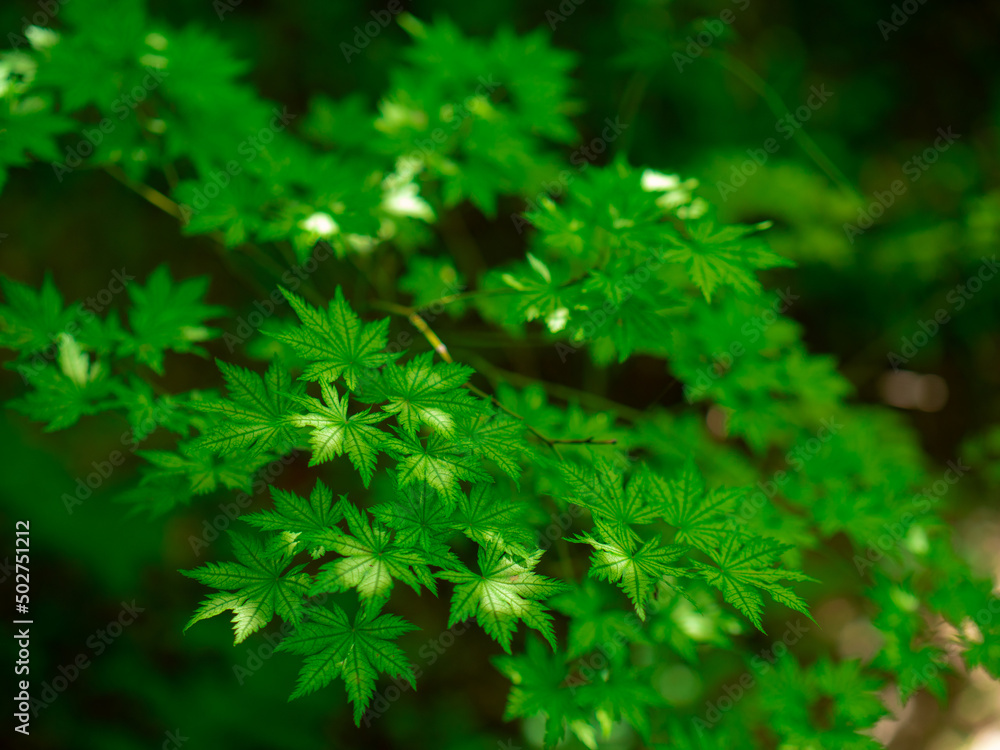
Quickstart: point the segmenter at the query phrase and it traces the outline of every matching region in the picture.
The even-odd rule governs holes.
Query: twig
[[[617,443],[616,439],[598,440],[592,437],[576,439],[556,439],[550,438],[532,426],[525,417],[512,410],[501,402],[494,396],[467,382],[463,387],[491,403],[512,417],[522,422],[528,430],[548,446],[561,461],[563,457],[556,446],[562,444],[575,444],[612,445]],[[373,307],[406,317],[424,336],[445,362],[453,363],[454,361],[446,346],[414,308],[380,300],[371,301]]]
[[[148,184],[133,180],[117,165],[104,165],[105,171],[120,182],[155,206],[182,222],[186,219],[180,205]],[[255,293],[265,297],[269,295],[268,290],[253,278],[248,279],[244,273],[233,265],[231,254],[227,252],[223,233],[216,231],[205,234],[217,242],[216,251],[233,274],[241,277],[245,284],[254,288]],[[259,247],[252,243],[244,242],[237,247],[278,281],[282,281],[286,270]],[[301,290],[304,296],[315,305],[324,306],[325,300],[310,284],[305,284]],[[176,176],[172,177],[167,173],[168,182],[175,182]]]
[[[560,444],[583,444],[606,445],[613,445],[618,443],[616,439],[597,440],[592,437],[587,438],[579,439],[551,439],[550,442]]]
[[[155,206],[170,214],[179,220],[184,221],[183,212],[177,203],[159,191],[144,183],[133,180],[117,165],[109,164],[104,167],[105,171],[120,182]]]
[[[637,421],[645,415],[643,411],[590,392],[577,389],[564,385],[533,378],[498,367],[479,355],[473,354],[476,369],[495,382],[505,379],[515,383],[526,385],[539,385],[548,393],[567,402],[575,400],[592,404],[593,408],[614,410],[618,412],[619,416],[632,421]]]
[[[431,308],[437,306],[445,306],[457,301],[479,297],[521,293],[517,290],[512,288],[491,288],[493,289],[473,290],[444,296],[430,301],[422,305],[420,309]]]
[[[424,336],[445,362],[450,363],[454,362],[446,346],[414,308],[381,300],[372,300],[371,305],[375,308],[406,317]]]

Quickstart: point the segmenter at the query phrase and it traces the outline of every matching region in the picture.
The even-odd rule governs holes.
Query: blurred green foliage
[[[999,357],[995,282],[972,283],[1000,244],[998,21],[993,4],[923,5],[898,24],[892,7],[715,0],[407,5],[402,16],[377,3],[143,2],[6,3],[0,13],[10,49],[0,60],[0,271],[27,286],[5,285],[2,343],[22,353],[0,377],[4,403],[1,526],[32,520],[33,684],[50,683],[81,654],[89,664],[32,724],[31,747],[489,747],[534,744],[563,731],[536,713],[570,718],[569,744],[634,747],[638,730],[671,747],[724,747],[760,745],[815,748],[817,726],[835,747],[871,746],[853,731],[880,718],[885,674],[921,707],[909,748],[948,728],[970,735],[980,726],[953,707],[970,678],[945,662],[950,647],[924,621],[929,612],[959,626],[971,617],[985,637],[965,639],[967,664],[998,665],[996,625],[985,621],[997,556],[985,533],[995,525]],[[793,480],[743,526],[789,545],[781,563],[823,581],[798,588],[817,620],[772,667],[760,665],[793,620],[770,604],[759,635],[707,586],[660,600],[641,630],[611,585],[585,579],[589,546],[574,544],[578,588],[551,600],[557,642],[575,660],[621,633],[631,642],[637,668],[620,683],[589,684],[567,702],[562,659],[530,635],[507,657],[478,625],[453,636],[446,605],[395,586],[393,608],[419,628],[398,639],[418,678],[372,725],[356,729],[340,686],[287,704],[300,664],[257,634],[233,648],[221,617],[181,633],[203,588],[175,572],[231,556],[214,525],[245,529],[229,517],[273,507],[266,491],[236,509],[232,489],[250,489],[259,468],[280,465],[277,485],[308,497],[318,475],[303,455],[278,465],[282,434],[254,456],[215,456],[176,444],[207,432],[224,383],[205,353],[261,371],[295,334],[286,308],[265,323],[271,339],[253,333],[278,276],[307,264],[320,238],[334,251],[307,283],[331,300],[338,285],[369,321],[385,311],[364,306],[374,297],[417,308],[473,288],[490,294],[435,311],[434,330],[456,359],[478,370],[502,402],[548,437],[617,439],[619,448],[672,477],[692,455],[714,488]],[[702,233],[672,241],[671,294],[645,287],[629,299],[629,324],[592,338],[582,311],[598,309],[662,238],[663,214]],[[857,555],[905,514],[921,519],[900,552],[858,568]],[[26,389],[25,369],[56,340],[60,370]],[[528,467],[521,491],[561,497],[556,471]],[[143,611],[110,645],[93,638],[132,602]],[[388,338],[419,351],[431,348],[403,316],[393,321]],[[974,468],[943,500],[933,485],[957,458]],[[719,700],[747,673],[754,683],[732,713]],[[83,481],[119,452],[126,460],[92,491]],[[330,476],[353,492],[368,483],[340,462]],[[384,473],[372,479],[372,496],[384,501],[395,489]],[[834,439],[819,441],[817,427],[832,416],[844,424]],[[544,529],[548,509],[528,507],[528,523]],[[562,577],[551,549],[538,570]],[[114,272],[137,277],[118,297]],[[730,375],[711,378],[728,350]],[[380,511],[395,533],[412,527]],[[653,191],[635,164],[655,169]],[[58,337],[70,326],[83,351]],[[595,268],[586,285],[562,286]],[[712,726],[700,737],[693,718]]]

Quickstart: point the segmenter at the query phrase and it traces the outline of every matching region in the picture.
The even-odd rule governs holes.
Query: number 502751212
[[[15,607],[19,616],[28,614],[29,592],[29,560],[30,530],[28,521],[17,521],[15,525]]]

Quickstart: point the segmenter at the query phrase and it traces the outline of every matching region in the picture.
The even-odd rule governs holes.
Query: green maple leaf
[[[162,451],[139,451],[140,455],[155,467],[143,476],[143,483],[181,476],[186,480],[192,493],[197,495],[206,494],[213,491],[221,484],[227,488],[249,490],[253,474],[269,457],[258,453],[236,452],[219,456],[191,442],[178,444],[178,452]]]
[[[723,540],[732,536],[730,518],[737,499],[746,493],[738,489],[720,489],[706,491],[704,482],[693,462],[689,460],[676,478],[668,481],[649,472],[645,488],[653,507],[666,521],[677,529],[674,541],[689,544],[705,552],[718,549]]]
[[[621,608],[613,588],[599,583],[592,577],[587,577],[569,591],[551,600],[552,607],[569,618],[569,630],[567,640],[567,655],[571,658],[576,658],[616,641],[623,641],[646,644],[650,642],[631,613]]]
[[[238,58],[233,45],[229,41],[196,26],[170,30],[166,51],[168,77],[163,84],[172,105],[159,113],[167,123],[163,134],[164,158],[172,160],[184,155],[192,161],[200,175],[207,177],[221,154],[231,150],[233,133],[257,131],[271,115],[271,105],[239,80],[251,67],[247,60]],[[216,202],[224,203],[229,193],[238,190],[247,179],[234,181],[203,210],[194,215],[194,219],[214,210]],[[249,178],[263,162],[263,152],[248,167],[244,177]],[[259,209],[269,196],[262,196],[264,201],[253,205]]]
[[[947,695],[947,675],[950,670],[947,654],[939,643],[928,643],[924,636],[926,624],[926,610],[921,605],[921,597],[912,580],[898,582],[877,571],[874,576],[877,584],[868,591],[868,598],[877,608],[877,613],[871,622],[880,633],[882,643],[878,653],[873,660],[873,666],[890,671],[896,675],[900,699],[904,706],[915,693],[925,689],[942,699]],[[946,611],[953,610],[938,594],[934,602]],[[988,600],[993,598],[991,581],[983,588]],[[955,618],[959,623],[965,619],[967,611],[963,606],[960,616]],[[990,643],[988,633],[980,631],[985,643]],[[976,625],[981,628],[982,618]],[[966,659],[976,657],[974,653]],[[966,600],[966,605],[974,603]]]
[[[6,166],[27,166],[32,158],[49,162],[55,166],[60,164],[65,155],[58,147],[57,136],[77,129],[79,125],[73,119],[54,112],[51,99],[47,101],[41,97],[33,96],[16,101],[6,97],[5,105],[0,112],[0,161],[0,189],[7,174]],[[0,56],[12,61],[19,54],[15,52]],[[27,59],[22,54],[20,60]],[[64,171],[71,171],[63,166]]]
[[[607,267],[610,258],[626,255],[635,260],[651,254],[661,247],[669,226],[662,221],[665,211],[656,204],[656,194],[642,189],[640,171],[629,168],[621,159],[606,166],[587,170],[575,184],[564,202],[557,203],[546,197],[538,201],[538,208],[526,216],[539,231],[549,255],[572,256],[583,258],[589,266]]]
[[[128,284],[127,290],[132,302],[128,318],[133,335],[126,338],[121,350],[124,354],[134,353],[138,361],[149,366],[162,376],[164,353],[168,350],[187,353],[206,353],[198,344],[217,335],[218,330],[204,326],[205,319],[219,316],[226,308],[207,305],[202,301],[208,286],[208,277],[195,278],[175,284],[166,266],[162,264],[149,276],[145,287],[136,283]]]
[[[408,585],[419,594],[421,585],[436,593],[435,581],[426,565],[427,555],[415,548],[407,548],[392,539],[390,533],[378,524],[369,524],[364,513],[350,504],[345,504],[344,511],[350,534],[337,532],[327,535],[324,542],[326,548],[345,557],[322,566],[311,591],[313,595],[356,588],[362,600],[376,611],[388,600],[395,579]]]
[[[661,707],[665,703],[662,697],[651,685],[651,668],[633,669],[626,665],[613,665],[604,675],[600,675],[588,683],[578,687],[576,697],[578,703],[591,708],[598,718],[605,738],[609,737],[615,724],[623,720],[632,726],[645,742],[649,744],[652,727],[650,717],[654,707]]]
[[[509,546],[516,545],[516,551],[525,552],[532,545],[533,539],[529,528],[523,523],[524,505],[509,494],[502,491],[496,484],[478,483],[473,485],[469,494],[462,494],[459,499],[455,521],[467,536],[482,546],[486,546],[493,540],[500,539]]]
[[[450,560],[455,559],[446,543],[449,537],[459,528],[459,524],[451,519],[451,514],[434,489],[424,483],[416,483],[405,488],[391,501],[381,503],[370,510],[381,523],[395,531],[395,541],[402,546],[416,548],[427,554]]]
[[[684,263],[692,280],[708,301],[719,286],[729,286],[744,294],[760,294],[761,286],[754,273],[756,269],[795,265],[791,261],[767,249],[763,242],[747,237],[770,224],[748,226],[738,225],[718,227],[709,219],[686,222],[689,238],[673,233],[665,233],[663,238],[674,246],[664,251],[663,260]]]
[[[398,456],[397,473],[397,486],[401,489],[418,482],[424,482],[437,491],[449,508],[454,508],[461,495],[460,481],[489,482],[493,480],[480,468],[478,459],[459,452],[450,441],[438,433],[430,435],[422,445],[418,438],[401,433],[399,438],[387,438],[384,449]]]
[[[50,275],[46,274],[39,290],[34,290],[28,286],[4,277],[0,277],[0,285],[9,304],[0,306],[0,346],[18,350],[25,355],[30,355],[52,346],[80,313],[79,305],[74,304],[64,309],[63,300]]]
[[[185,407],[190,399],[182,395],[157,394],[149,383],[134,376],[129,376],[119,390],[123,406],[127,411],[128,418],[132,431],[132,436],[137,442],[141,442],[160,428],[186,436],[190,432],[195,415],[191,414]],[[192,396],[197,397],[197,392],[192,392]]]
[[[962,656],[970,667],[982,666],[986,672],[996,680],[1000,674],[1000,618],[984,616],[983,612],[990,612],[990,607],[996,608],[996,597],[993,591],[993,582],[988,578],[977,580],[970,580],[959,582],[948,578],[948,585],[931,596],[930,603],[934,611],[939,612],[951,622],[962,623],[969,612],[978,613],[974,619],[978,633],[971,633],[967,631],[963,638],[965,649]]]
[[[499,540],[492,540],[485,546],[481,546],[478,553],[479,575],[467,570],[441,571],[437,573],[438,577],[456,584],[452,598],[449,626],[473,616],[492,638],[498,642],[506,652],[510,653],[511,640],[519,619],[541,633],[555,649],[555,644],[551,618],[541,600],[564,590],[565,585],[532,572],[542,556],[541,549],[519,562],[509,555]]]
[[[392,360],[392,355],[386,353],[388,317],[376,323],[363,323],[349,306],[338,286],[327,311],[316,309],[296,295],[282,288],[282,292],[303,324],[296,328],[271,330],[268,334],[287,345],[310,362],[301,376],[303,380],[326,382],[342,377],[352,391],[371,378],[373,371]]]
[[[396,415],[403,430],[412,435],[416,434],[422,423],[446,435],[454,435],[456,418],[473,417],[485,411],[483,403],[462,387],[473,373],[472,369],[458,363],[433,363],[433,352],[427,352],[409,361],[405,366],[384,368],[379,384],[380,398],[388,399],[388,403],[382,406],[383,410]]]
[[[708,551],[715,566],[692,560],[708,583],[722,592],[724,600],[734,606],[759,629],[764,632],[761,619],[763,600],[760,591],[767,592],[775,601],[812,618],[804,601],[788,588],[779,584],[781,580],[796,581],[814,581],[816,580],[798,571],[774,568],[774,564],[784,552],[791,548],[764,537],[743,538],[733,534],[723,541],[720,549]]]
[[[488,459],[494,463],[506,474],[517,482],[521,472],[521,460],[531,455],[532,450],[524,439],[524,428],[521,422],[498,415],[490,417],[474,417],[460,421],[455,436],[456,447],[464,451]]]
[[[266,510],[240,517],[242,520],[264,531],[280,531],[298,534],[298,541],[311,549],[322,550],[324,538],[329,534],[331,528],[343,518],[346,496],[341,496],[338,502],[333,502],[333,492],[324,484],[318,480],[308,500],[303,498],[295,493],[271,486],[270,491],[275,505],[274,510]]]
[[[419,309],[443,297],[454,294],[466,288],[465,277],[457,271],[450,259],[429,257],[416,255],[408,260],[406,273],[400,278],[399,288],[413,295],[413,306]],[[448,305],[447,309],[449,313],[456,316],[462,314],[466,307],[465,300],[456,300]]]
[[[392,614],[379,614],[373,609],[361,608],[352,623],[342,609],[334,605],[333,611],[317,608],[310,610],[310,618],[279,644],[277,650],[306,656],[296,687],[289,700],[311,693],[325,686],[338,677],[344,680],[348,696],[354,707],[354,721],[358,726],[373,693],[378,675],[382,673],[404,678],[415,688],[415,675],[404,654],[393,641],[416,627]]]
[[[666,294],[663,289],[643,287],[626,299],[618,299],[621,293],[617,290],[626,284],[619,282],[613,293],[607,292],[600,305],[593,305],[591,309],[599,309],[609,301],[618,308],[614,318],[605,329],[606,339],[617,353],[616,359],[620,364],[637,351],[650,352],[658,356],[663,356],[665,342],[671,341],[676,324],[671,316],[679,309],[675,298]],[[569,326],[577,336],[586,337],[590,321],[585,314],[577,314],[571,321]],[[611,361],[610,352],[606,355],[594,346],[595,355],[600,351],[602,364]],[[598,338],[594,344],[603,343],[604,339]]]
[[[263,378],[252,371],[217,360],[227,384],[230,398],[192,402],[192,407],[216,417],[215,422],[205,434],[196,440],[195,445],[217,453],[226,453],[243,450],[261,452],[272,449],[284,450],[294,443],[292,397],[298,396],[302,388],[292,384],[286,371],[276,362],[272,364]]]
[[[662,545],[659,539],[654,537],[640,544],[632,534],[622,527],[606,525],[598,521],[595,537],[585,533],[569,540],[588,544],[594,548],[589,573],[592,577],[618,584],[632,602],[640,619],[645,620],[647,603],[653,598],[659,583],[669,576],[683,576],[687,571],[669,565],[688,549],[683,545]]]
[[[503,307],[502,319],[509,325],[516,325],[526,321],[543,320],[551,330],[558,330],[555,322],[577,303],[579,291],[569,285],[571,280],[568,269],[561,265],[555,265],[551,268],[529,252],[526,262],[518,262],[505,271],[496,270],[487,275],[487,282],[494,291],[513,291],[517,294],[512,296],[509,303]]]
[[[451,206],[468,199],[488,216],[494,216],[499,195],[534,195],[554,161],[548,139],[570,142],[575,136],[567,115],[570,110],[567,98],[572,57],[563,50],[554,49],[544,33],[536,32],[519,37],[509,28],[500,28],[492,40],[469,38],[450,21],[440,19],[424,25],[411,16],[405,26],[413,32],[416,44],[405,52],[409,64],[392,70],[390,93],[383,102],[384,113],[403,110],[420,114],[417,119],[384,116],[375,124],[391,141],[396,154],[414,153],[429,133],[449,134],[428,153],[420,152],[430,178],[440,183],[445,205]],[[497,83],[503,81],[504,96],[498,96]],[[490,76],[479,76],[481,70],[490,70]]]
[[[618,530],[634,535],[629,526],[633,524],[648,524],[657,520],[657,510],[646,503],[644,499],[649,482],[645,473],[636,474],[627,486],[623,486],[622,473],[614,468],[609,462],[597,462],[595,471],[570,463],[559,463],[560,476],[569,492],[567,500],[590,510],[597,520]]]
[[[69,24],[74,33],[68,33],[50,50],[51,60],[40,68],[36,85],[57,87],[61,91],[62,105],[68,111],[76,110],[89,103],[108,108],[127,92],[140,85],[145,71],[139,61],[143,54],[154,50],[143,41],[149,30],[144,4],[138,0],[118,0],[110,3],[84,3],[79,6],[69,5],[59,21]]]
[[[565,685],[568,672],[564,654],[549,652],[538,638],[528,638],[524,654],[495,656],[493,662],[499,671],[511,681],[511,688],[507,701],[504,718],[509,721],[518,718],[529,718],[542,714],[545,718],[544,747],[553,748],[563,739],[567,726],[589,724],[590,714],[579,704],[573,691]]]
[[[707,732],[689,719],[671,718],[667,723],[670,742],[669,750],[730,750],[735,747],[739,747],[746,743],[745,730],[741,722],[721,722],[711,727],[711,731]]]
[[[834,663],[827,657],[822,657],[812,668],[819,692],[832,698],[832,714],[837,733],[842,735],[844,740],[857,742],[861,748],[872,738],[859,736],[858,729],[872,726],[889,713],[879,695],[882,681],[869,674],[865,674],[860,660],[852,659]]]
[[[158,517],[181,506],[189,504],[193,497],[188,481],[182,478],[175,478],[171,480],[148,482],[144,478],[140,483],[115,496],[115,501],[129,505],[129,516],[145,512],[151,518]]]
[[[25,414],[35,420],[47,422],[44,428],[46,432],[63,429],[76,423],[81,417],[119,406],[121,401],[115,396],[115,383],[100,360],[91,361],[89,354],[83,350],[73,336],[62,332],[57,338],[58,344],[56,365],[47,364],[38,369],[33,366],[23,365],[22,375],[34,388],[23,396],[8,403],[10,407]]]
[[[379,448],[385,436],[384,432],[372,426],[386,417],[368,411],[348,416],[348,397],[341,399],[334,386],[323,380],[320,385],[324,403],[310,397],[293,397],[294,401],[309,410],[307,414],[295,415],[291,420],[295,426],[312,428],[310,443],[313,450],[309,466],[326,462],[346,452],[352,463],[362,476],[364,486],[368,487],[373,475]]]
[[[235,247],[261,235],[265,222],[262,211],[272,212],[274,208],[273,184],[269,181],[263,181],[246,174],[243,179],[234,181],[202,210],[193,212],[182,230],[185,235],[202,234],[217,230],[222,234],[223,244],[228,248]],[[171,195],[180,206],[198,205],[199,198],[212,182],[206,179],[202,181],[186,180],[179,183]],[[181,134],[169,131],[168,141],[176,142]],[[197,149],[205,147],[199,131]],[[182,127],[188,124],[182,120],[173,121]]]
[[[217,615],[227,610],[232,610],[236,644],[240,643],[249,635],[267,625],[276,614],[292,623],[299,623],[302,617],[302,599],[307,593],[311,579],[303,570],[304,565],[288,567],[294,552],[294,545],[281,536],[272,537],[265,543],[252,536],[230,530],[229,534],[237,561],[211,562],[194,570],[180,572],[222,592],[212,594],[204,601],[186,626],[185,630],[198,621]]]
[[[863,672],[859,660],[845,660],[833,665],[826,656],[804,668],[788,653],[763,674],[757,689],[759,710],[765,715],[768,726],[780,737],[776,744],[785,747],[833,747],[846,750],[876,750],[884,745],[861,731],[869,730],[888,713],[878,693],[882,686],[881,681]]]

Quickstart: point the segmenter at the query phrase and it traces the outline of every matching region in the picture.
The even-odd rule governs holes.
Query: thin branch
[[[186,220],[181,206],[164,194],[145,183],[133,180],[117,165],[105,165],[104,170],[113,177],[137,194],[183,223]],[[204,233],[217,242],[216,251],[230,270],[248,285],[254,288],[254,293],[265,297],[269,295],[269,291],[254,279],[246,277],[244,273],[233,265],[232,256],[227,250],[223,233],[218,231]],[[282,281],[286,270],[258,246],[245,241],[236,247],[243,252],[278,281]],[[325,301],[310,283],[301,287],[302,293],[312,304],[323,307]],[[173,185],[176,181],[176,172],[172,178],[168,171],[167,178]],[[168,165],[172,171],[172,165]]]
[[[461,300],[479,297],[521,293],[517,290],[512,288],[491,288],[493,289],[474,290],[448,295],[432,300],[420,306],[420,309],[425,309],[437,306],[444,306]]]
[[[414,308],[380,300],[374,300],[370,303],[375,308],[406,317],[421,333],[438,353],[446,363],[454,362],[446,346]]]
[[[567,402],[576,401],[590,404],[592,408],[614,410],[623,418],[634,422],[645,416],[643,411],[620,403],[597,394],[563,385],[529,377],[516,372],[503,369],[493,364],[480,355],[472,354],[476,369],[494,382],[505,380],[526,386],[531,385],[539,385],[549,394]]]
[[[576,439],[558,439],[550,438],[532,426],[524,416],[517,413],[499,401],[496,397],[467,382],[463,387],[493,404],[498,408],[524,424],[525,428],[547,445],[561,461],[563,457],[556,446],[562,444],[574,444],[613,445],[617,443],[615,439],[597,440],[592,437]],[[380,300],[371,301],[373,307],[406,317],[424,336],[445,362],[453,363],[454,361],[446,346],[414,308]]]
[[[184,221],[184,216],[180,206],[174,201],[154,188],[144,183],[133,180],[117,165],[109,164],[104,167],[105,171],[120,182],[152,204],[180,220]]]
[[[587,438],[579,439],[551,439],[550,443],[561,444],[583,444],[606,445],[614,445],[618,443],[616,439],[597,440],[592,437]]]

